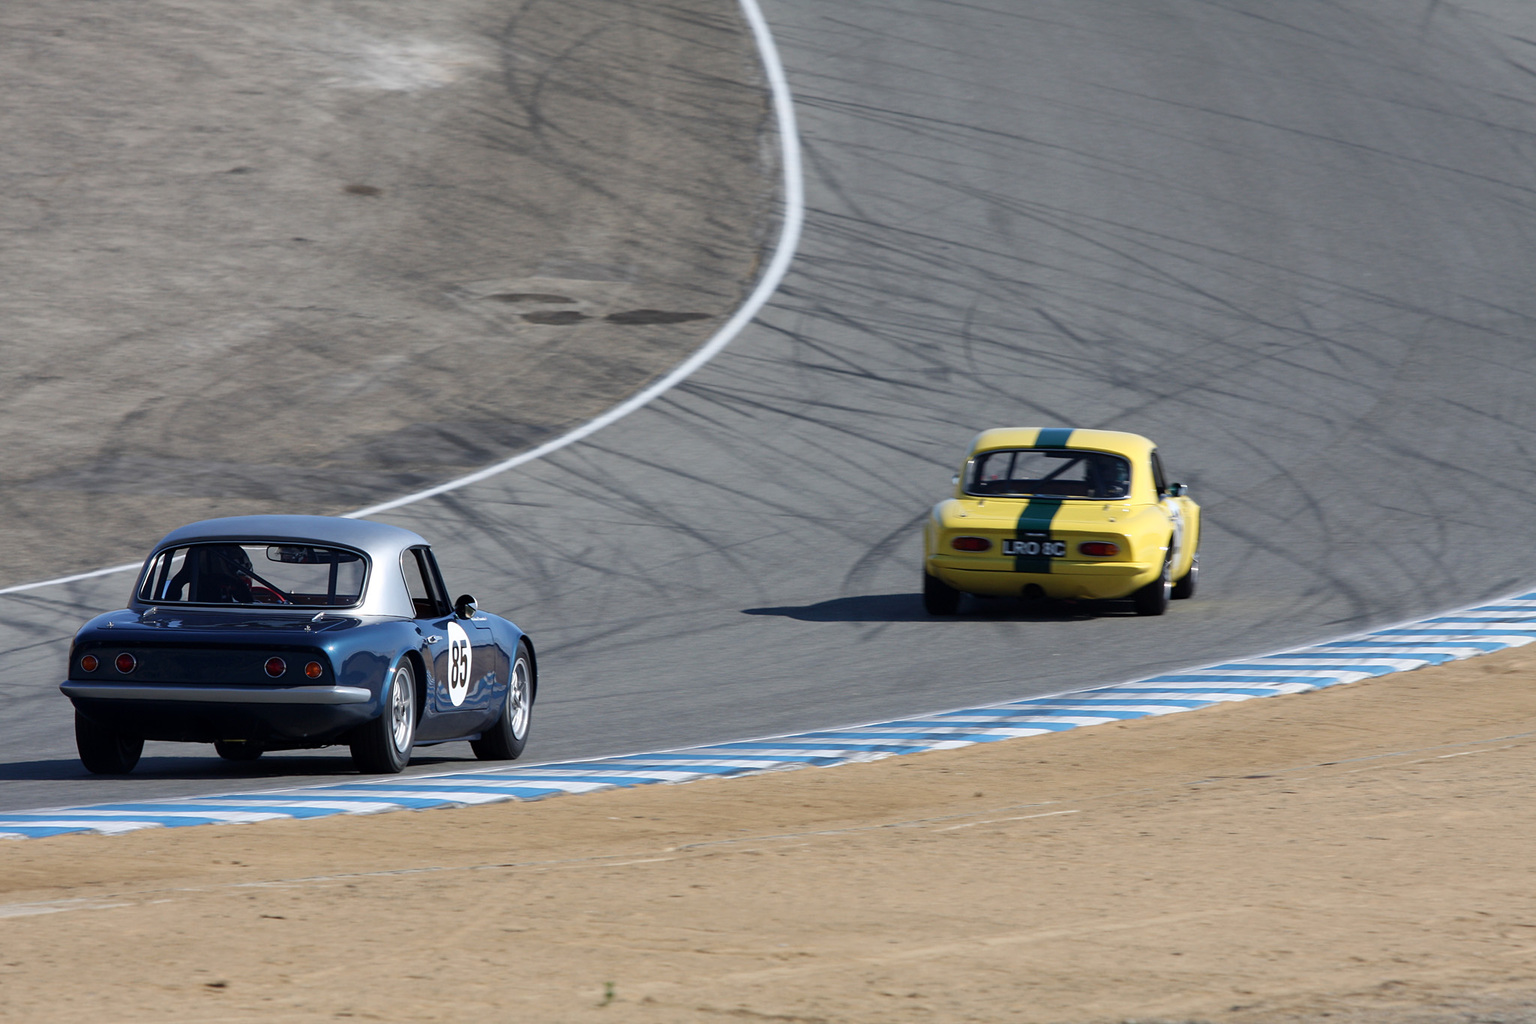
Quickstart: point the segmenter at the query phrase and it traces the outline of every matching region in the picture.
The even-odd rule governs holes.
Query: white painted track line
[[[782,223],[774,253],[752,293],[730,318],[707,342],[668,374],[634,396],[566,434],[537,447],[444,483],[344,514],[345,518],[363,518],[404,507],[484,481],[571,445],[607,427],[656,400],[708,363],[738,336],[778,288],[796,253],[804,220],[804,191],[801,154],[792,97],[775,42],[756,0],[738,0],[753,32],[769,86],[779,131],[783,197]],[[139,569],[141,561],[57,578],[0,588],[0,595],[21,593]]]

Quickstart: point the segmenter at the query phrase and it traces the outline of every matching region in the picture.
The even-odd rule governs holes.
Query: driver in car
[[[249,573],[251,564],[248,556],[239,545],[199,545],[190,550],[184,566],[169,583],[169,600],[180,600],[183,587],[191,586],[189,600],[196,603],[233,603],[248,604],[253,602]]]

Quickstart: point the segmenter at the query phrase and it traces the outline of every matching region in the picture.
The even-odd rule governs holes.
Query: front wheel
[[[129,736],[98,724],[85,717],[77,710],[75,714],[75,730],[78,754],[84,767],[93,774],[119,775],[131,773],[141,757],[144,740],[140,737]]]
[[[1167,611],[1173,588],[1171,576],[1171,551],[1166,559],[1159,577],[1134,593],[1133,601],[1136,614],[1143,616],[1161,616]]]
[[[396,774],[403,770],[409,762],[414,740],[416,718],[414,673],[408,660],[401,660],[394,670],[383,701],[383,714],[361,727],[350,746],[353,759],[360,772],[374,774]]]
[[[473,752],[480,760],[514,760],[523,752],[529,735],[534,688],[534,676],[532,662],[525,644],[519,641],[509,676],[509,682],[501,713],[496,723],[483,732],[480,739],[470,741]]]
[[[955,615],[958,609],[961,593],[925,571],[923,583],[923,603],[925,611],[930,615],[941,616]]]

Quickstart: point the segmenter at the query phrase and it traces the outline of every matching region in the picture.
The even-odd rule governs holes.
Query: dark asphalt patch
[[[543,293],[514,293],[491,294],[484,297],[488,300],[497,301],[510,304],[518,303],[565,304],[573,303],[578,300],[562,295]]]
[[[639,309],[628,311],[612,313],[604,317],[605,321],[616,324],[633,325],[674,324],[710,318],[711,314],[698,312],[674,312],[651,309]]]

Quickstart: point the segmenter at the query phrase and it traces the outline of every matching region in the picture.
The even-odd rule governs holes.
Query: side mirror
[[[464,594],[457,599],[454,606],[454,614],[461,619],[471,619],[477,611],[477,603],[471,595]]]
[[[1171,483],[1168,487],[1167,492],[1170,497],[1181,497],[1187,494],[1187,485],[1180,483]]]

